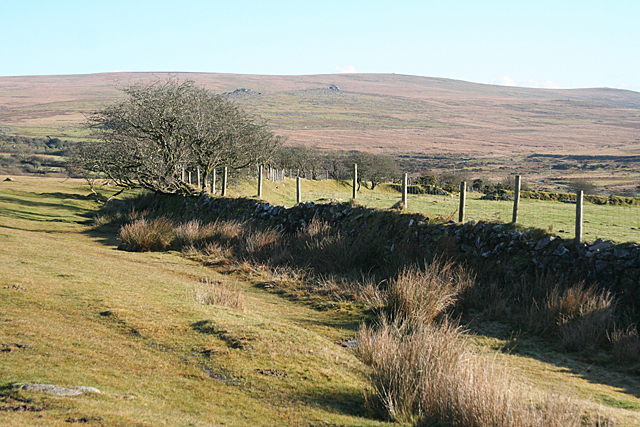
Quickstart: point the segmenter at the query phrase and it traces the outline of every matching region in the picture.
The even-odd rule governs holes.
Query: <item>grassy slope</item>
[[[365,416],[363,394],[366,387],[362,366],[350,352],[334,344],[335,339],[353,336],[354,315],[336,310],[318,312],[302,304],[284,300],[257,287],[261,275],[247,267],[244,272],[223,275],[174,253],[128,253],[115,250],[113,234],[92,235],[82,223],[97,206],[86,196],[89,192],[78,182],[49,179],[21,178],[16,182],[0,182],[0,291],[0,344],[21,343],[27,347],[0,353],[0,407],[24,404],[45,410],[38,412],[13,412],[0,409],[0,425],[68,425],[65,420],[86,418],[91,425],[385,425]],[[479,349],[513,367],[534,387],[564,395],[569,393],[605,414],[614,416],[627,426],[640,424],[640,382],[634,377],[576,361],[538,339],[515,335],[497,322],[471,326]],[[186,290],[202,277],[235,283],[245,291],[247,311],[195,304],[186,297]],[[34,392],[14,392],[8,386],[16,381],[95,386],[104,393],[63,399]],[[257,368],[287,371],[287,377],[279,379],[258,373]]]
[[[363,418],[363,390],[365,386],[361,366],[350,352],[333,343],[335,339],[353,336],[353,320],[349,315],[333,311],[319,312],[281,299],[255,287],[260,275],[243,280],[214,272],[173,253],[136,254],[116,251],[112,235],[91,236],[82,224],[85,214],[96,208],[76,182],[22,178],[17,182],[2,182],[0,193],[0,232],[2,236],[0,280],[0,344],[21,343],[27,347],[0,354],[0,385],[5,407],[9,395],[31,400],[30,405],[46,409],[40,412],[0,412],[0,425],[66,425],[66,419],[86,417],[97,425],[373,425],[381,423]],[[201,277],[236,283],[246,292],[246,313],[227,308],[200,305],[187,299],[185,291]],[[10,383],[27,382],[95,386],[104,394],[65,398],[22,392],[15,395],[9,388]],[[281,379],[257,373],[256,369],[274,369],[288,373]]]

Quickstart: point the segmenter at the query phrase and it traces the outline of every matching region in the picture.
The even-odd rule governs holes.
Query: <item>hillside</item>
[[[347,295],[337,292],[331,275],[324,276],[325,288],[314,291],[288,271],[230,259],[214,261],[216,254],[198,255],[192,251],[132,252],[117,250],[117,228],[98,227],[98,207],[83,180],[34,177],[24,177],[8,182],[0,175],[0,226],[5,244],[0,251],[0,321],[0,425],[23,426],[63,426],[75,423],[94,426],[173,426],[180,425],[287,426],[374,426],[409,425],[382,421],[380,415],[366,409],[373,389],[368,380],[370,371],[348,346],[367,313]],[[465,339],[479,359],[491,360],[491,366],[503,365],[533,396],[550,395],[562,405],[576,405],[601,418],[615,420],[620,427],[637,425],[640,418],[640,383],[636,375],[615,364],[592,363],[579,354],[565,352],[552,342],[529,333],[515,331],[500,321],[474,316]],[[195,294],[208,286],[236,290],[243,295],[241,308],[201,301]],[[16,388],[15,383],[94,387],[102,393],[85,392],[72,398]],[[588,357],[603,358],[599,351]]]
[[[535,153],[621,155],[636,155],[640,153],[638,131],[640,127],[640,92],[606,89],[548,90],[487,85],[446,79],[389,74],[340,74],[305,76],[268,76],[201,73],[106,73],[102,74],[53,76],[0,77],[0,131],[6,135],[45,136],[64,138],[78,138],[84,135],[80,125],[86,113],[120,97],[116,86],[174,75],[182,79],[189,78],[220,94],[242,89],[231,96],[248,109],[266,118],[278,133],[288,136],[290,143],[311,144],[330,149],[359,149],[392,154],[418,154],[487,157],[518,157]]]

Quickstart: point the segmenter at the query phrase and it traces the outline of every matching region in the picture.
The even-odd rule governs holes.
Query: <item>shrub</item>
[[[138,219],[131,223],[125,225],[120,229],[119,236],[120,242],[119,249],[137,252],[164,250],[170,246],[174,235],[173,230],[174,226],[173,222],[166,218],[161,217],[150,220],[143,218]]]

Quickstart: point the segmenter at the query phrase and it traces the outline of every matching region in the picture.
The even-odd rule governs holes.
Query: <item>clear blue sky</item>
[[[378,1],[374,0],[272,1],[75,0],[0,0],[0,76],[98,73],[116,71],[179,71],[257,74],[322,74],[351,71],[366,73],[393,73],[458,79],[475,82],[538,87],[614,87],[640,91],[640,0],[575,1],[497,0]]]

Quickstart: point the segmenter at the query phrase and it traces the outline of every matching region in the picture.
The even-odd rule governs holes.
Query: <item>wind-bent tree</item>
[[[198,191],[183,181],[183,167],[198,166],[204,174],[206,183],[210,173],[217,167],[241,168],[267,161],[273,154],[280,144],[280,138],[273,135],[264,122],[248,114],[233,102],[196,85],[193,81],[181,81],[171,79],[144,84],[135,84],[121,89],[128,96],[123,100],[90,114],[87,125],[94,131],[95,139],[79,144],[72,158],[72,164],[86,171],[101,173],[123,188],[143,187],[156,192],[191,194]]]

